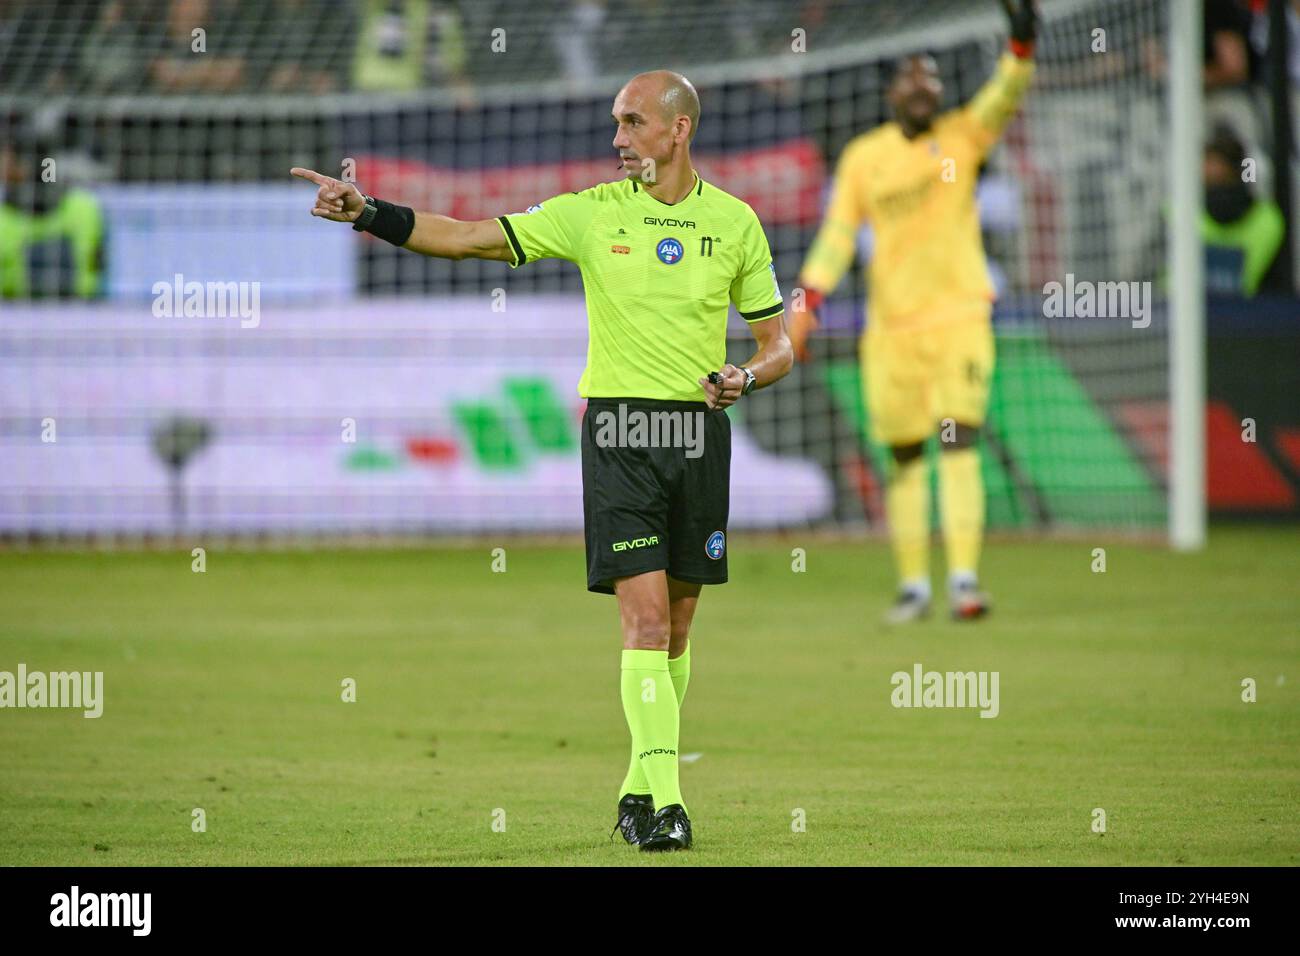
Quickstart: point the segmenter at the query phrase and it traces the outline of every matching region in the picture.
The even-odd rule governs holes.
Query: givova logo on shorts
[[[659,544],[659,540],[658,536],[650,536],[630,540],[626,540],[614,542],[612,546],[613,551],[618,552],[652,546]]]
[[[725,534],[721,531],[714,531],[707,540],[705,548],[707,554],[712,560],[720,560],[725,552]]]

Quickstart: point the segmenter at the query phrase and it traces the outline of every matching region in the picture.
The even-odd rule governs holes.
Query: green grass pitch
[[[618,693],[619,638],[615,600],[585,593],[581,549],[507,544],[507,572],[492,573],[490,547],[382,551],[208,552],[206,573],[192,573],[190,553],[0,553],[0,669],[104,671],[104,716],[91,720],[69,710],[0,709],[0,865],[459,864],[838,864],[1219,865],[1300,864],[1300,551],[1294,530],[1216,529],[1200,556],[1116,542],[992,542],[983,568],[996,613],[977,625],[954,625],[941,614],[914,628],[887,632],[877,622],[892,589],[885,544],[732,540],[731,584],[706,590],[694,627],[692,680],[683,713],[683,788],[696,829],[694,851],[656,858],[608,839],[629,745]],[[1000,715],[986,720],[970,709],[894,709],[890,676],[919,662],[928,670],[999,671]],[[1094,546],[1106,546],[1107,572],[1090,571]],[[791,571],[794,546],[806,547],[806,572]],[[1242,702],[1242,679],[1257,681],[1257,701]],[[357,702],[342,701],[343,679],[356,680]],[[207,832],[192,831],[193,809],[205,811]],[[1106,811],[1106,833],[1093,832],[1094,808]],[[806,832],[791,828],[802,809]]]

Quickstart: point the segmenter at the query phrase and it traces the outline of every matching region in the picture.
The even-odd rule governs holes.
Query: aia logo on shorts
[[[712,560],[720,560],[725,552],[725,534],[721,531],[715,531],[708,539],[705,547],[706,553]]]
[[[683,254],[683,247],[681,242],[674,238],[666,238],[657,243],[657,255],[661,262],[671,265],[680,261]]]

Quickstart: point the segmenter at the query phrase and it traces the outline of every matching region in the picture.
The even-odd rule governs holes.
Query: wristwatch
[[[756,377],[752,371],[747,367],[741,367],[740,370],[745,373],[746,378],[741,394],[746,395],[750,394],[756,386]]]
[[[365,204],[361,213],[358,218],[354,223],[352,227],[354,231],[364,231],[368,228],[375,218],[378,212],[378,207],[374,198],[365,194],[361,194]]]

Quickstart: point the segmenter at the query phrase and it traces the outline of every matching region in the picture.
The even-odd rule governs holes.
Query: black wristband
[[[396,246],[403,246],[413,231],[415,223],[415,211],[408,207],[396,205],[383,200],[366,196],[366,208],[353,226],[353,230],[368,232]]]

